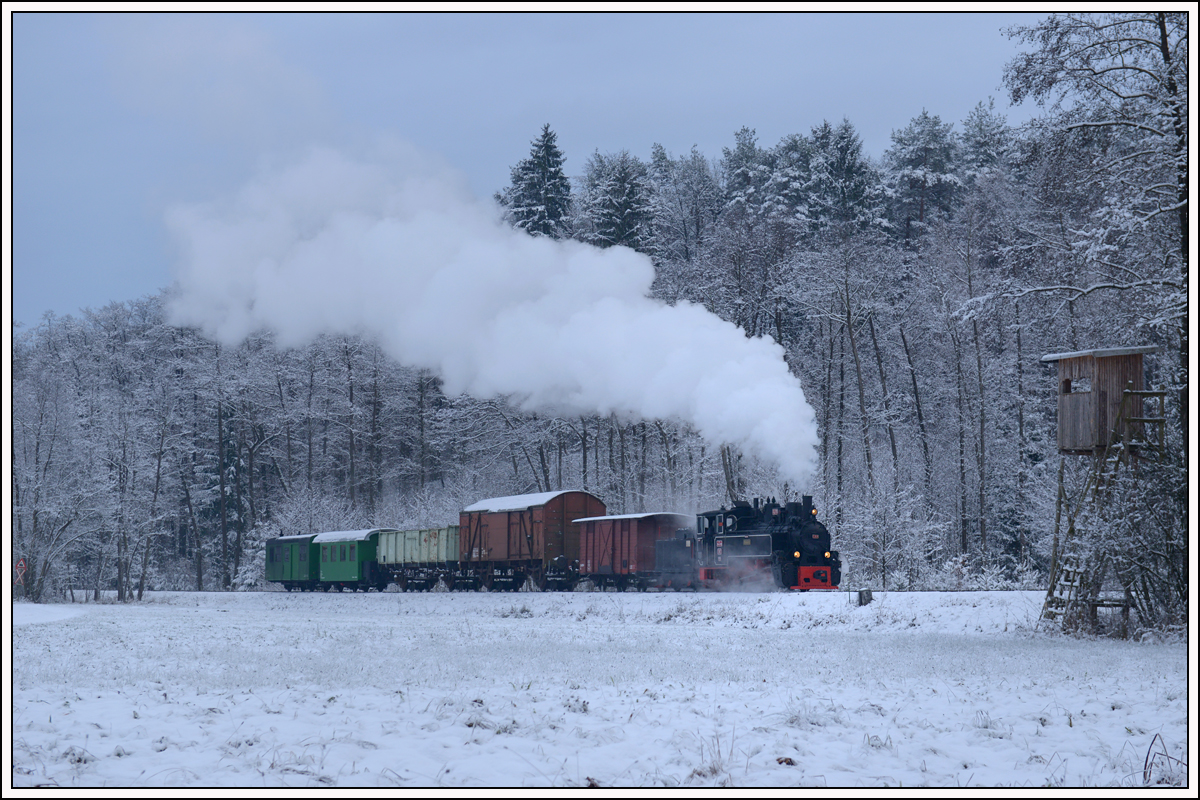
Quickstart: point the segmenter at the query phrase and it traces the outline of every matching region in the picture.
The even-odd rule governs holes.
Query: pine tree
[[[962,164],[965,177],[969,184],[982,174],[1001,168],[1007,164],[1012,146],[1012,136],[1004,115],[996,113],[994,99],[990,98],[986,108],[981,100],[962,123]]]
[[[769,211],[771,193],[768,189],[775,165],[772,152],[758,147],[755,130],[744,127],[735,134],[735,145],[734,149],[724,148],[721,165],[724,181],[727,214],[733,214],[741,218],[755,218]]]
[[[650,252],[652,241],[652,213],[650,199],[651,189],[647,166],[626,151],[613,155],[601,155],[598,151],[588,160],[580,218],[580,238],[599,247],[622,245],[644,252]]]
[[[495,200],[506,209],[506,216],[514,226],[536,236],[565,237],[564,223],[570,208],[571,200],[570,182],[563,169],[565,158],[556,143],[557,136],[546,123],[540,136],[531,143],[530,157],[519,162],[511,171],[511,185],[504,192],[495,194]]]
[[[951,123],[943,124],[939,117],[922,110],[921,114],[912,120],[906,128],[892,133],[893,147],[887,151],[886,157],[891,167],[899,204],[895,212],[897,221],[903,227],[905,241],[911,239],[919,228],[923,227],[933,214],[950,212],[955,194],[961,184],[957,174],[958,142]]]
[[[707,159],[693,146],[690,155],[672,159],[661,144],[654,144],[652,151],[650,170],[652,187],[651,200],[656,238],[656,254],[661,261],[693,262],[698,256],[720,214],[721,204],[721,191],[715,172]]]
[[[811,130],[812,153],[809,165],[809,219],[819,227],[842,223],[855,223],[861,226],[884,227],[881,179],[862,152],[862,142],[849,119],[844,119],[835,129],[827,120]]]

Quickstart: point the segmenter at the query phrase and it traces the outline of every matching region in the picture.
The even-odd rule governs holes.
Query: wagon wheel
[[[455,578],[451,575],[445,575],[442,579],[446,586],[447,590],[452,592],[455,591]]]
[[[479,576],[479,586],[481,591],[491,592],[493,585],[493,572],[489,564]]]

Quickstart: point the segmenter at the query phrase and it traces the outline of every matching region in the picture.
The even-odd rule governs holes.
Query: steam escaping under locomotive
[[[450,590],[516,591],[527,585],[538,590],[573,590],[585,580],[600,588],[677,590],[690,589],[797,590],[838,589],[842,566],[825,527],[818,519],[810,495],[797,502],[779,503],[769,497],[691,516],[667,512],[607,515],[603,501],[586,491],[560,491],[489,499],[464,508],[457,526],[407,531],[384,528],[279,537],[266,542],[266,578],[290,590],[382,590],[392,582],[405,591],[427,591],[440,583]]]

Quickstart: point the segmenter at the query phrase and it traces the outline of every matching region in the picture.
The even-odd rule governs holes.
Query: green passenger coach
[[[382,592],[390,581],[390,575],[379,567],[377,556],[379,534],[385,532],[391,533],[392,529],[370,529],[366,530],[329,532],[316,535],[312,541],[318,555],[320,582],[328,590],[332,588],[341,591],[346,589],[367,591],[372,587]]]
[[[266,542],[266,577],[268,581],[281,583],[288,592],[297,589],[303,591],[311,591],[318,588],[320,577],[319,571],[318,550],[313,542],[315,534],[277,537]]]

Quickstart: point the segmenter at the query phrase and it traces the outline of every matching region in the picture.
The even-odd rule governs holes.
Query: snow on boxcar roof
[[[682,518],[690,522],[693,516],[674,512],[648,512],[644,513],[639,513],[619,515],[612,515],[582,518],[573,520],[574,523],[587,522],[605,520],[638,519],[660,516],[670,516]]]
[[[533,506],[543,505],[558,496],[574,490],[555,491],[493,498],[480,501],[463,509],[463,513],[478,512],[492,513],[506,511],[523,510]]]
[[[354,541],[366,541],[372,533],[391,530],[393,529],[375,528],[363,530],[327,532],[319,534],[312,540],[316,543]]]

